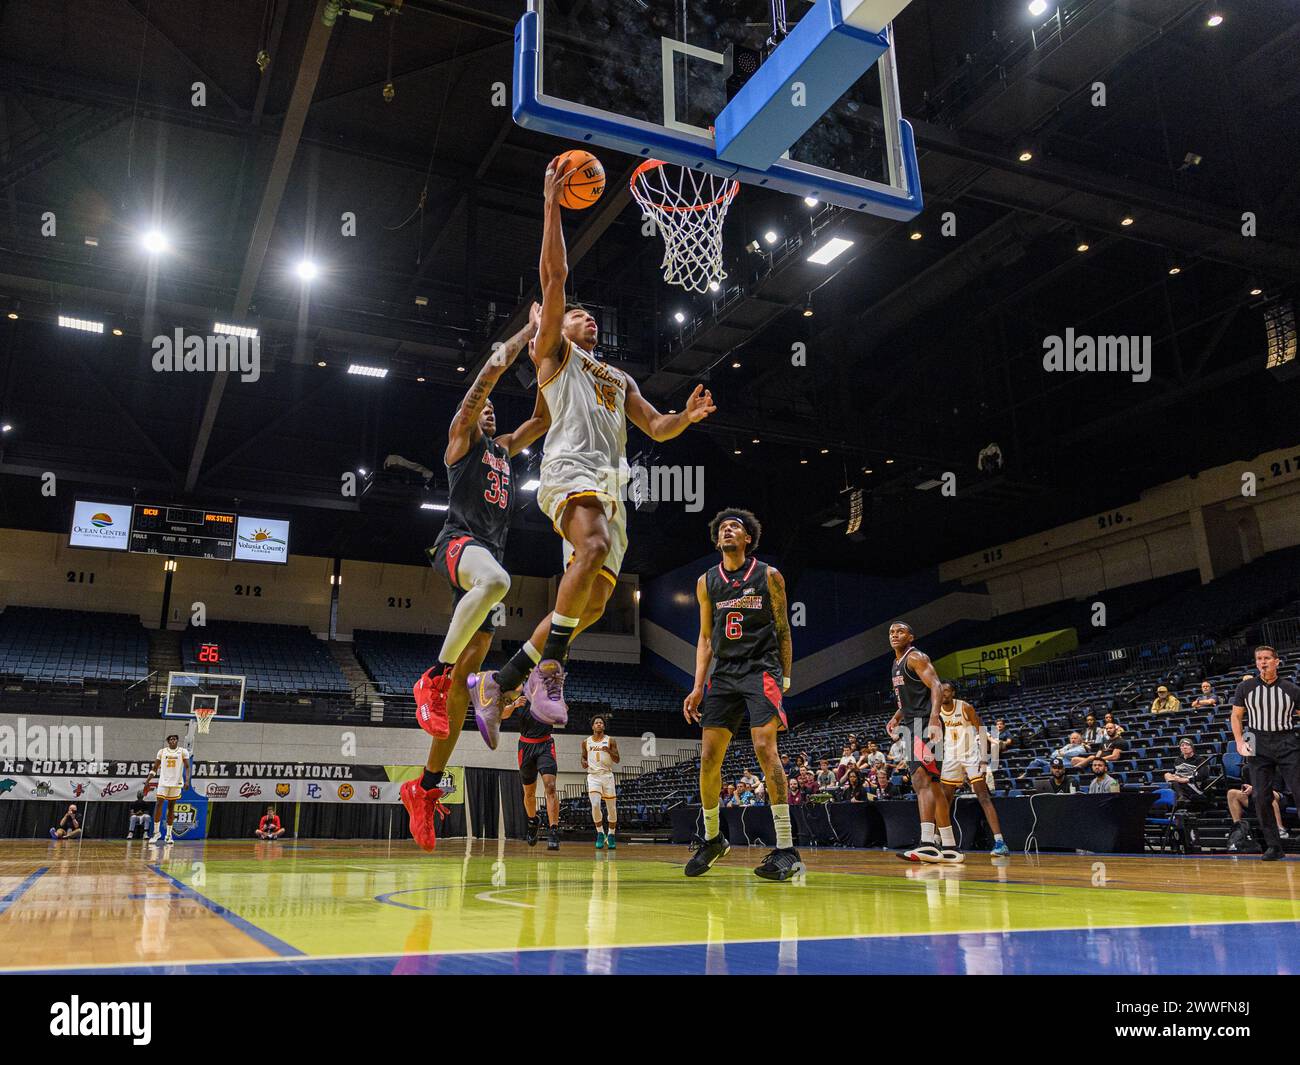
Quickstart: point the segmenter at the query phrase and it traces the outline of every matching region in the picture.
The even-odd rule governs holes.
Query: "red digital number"
[[[198,658],[199,662],[212,663],[220,663],[220,658],[219,645],[213,644],[205,644],[201,646]]]

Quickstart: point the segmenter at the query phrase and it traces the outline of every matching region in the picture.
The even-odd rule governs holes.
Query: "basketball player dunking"
[[[539,391],[551,415],[536,499],[564,541],[565,566],[552,614],[541,620],[531,637],[499,672],[479,672],[469,679],[470,696],[485,735],[498,728],[503,708],[522,684],[533,715],[558,727],[568,720],[563,690],[565,661],[571,639],[600,618],[616,582],[627,547],[626,512],[620,494],[627,476],[626,437],[628,420],[657,442],[670,440],[715,410],[710,393],[697,386],[680,414],[662,415],[641,394],[634,379],[600,359],[596,349],[597,320],[583,308],[564,301],[568,267],[558,195],[570,173],[560,170],[557,158],[548,165],[545,181],[544,227],[540,263],[542,302],[538,335],[530,353],[538,375]]]
[[[941,707],[943,700],[942,685],[929,658],[914,647],[914,635],[908,623],[896,622],[890,626],[889,641],[896,657],[891,670],[897,709],[886,728],[892,738],[901,722],[910,723],[913,751],[909,766],[913,788],[917,796],[921,827],[921,845],[898,856],[907,862],[960,863],[965,857],[956,848],[948,802],[940,784],[940,763],[927,741],[927,734],[935,747],[942,747]],[[939,841],[935,839],[937,826]]]
[[[466,679],[480,668],[492,641],[493,624],[489,614],[507,593],[511,581],[501,562],[516,497],[509,460],[545,432],[548,422],[544,403],[538,399],[533,415],[513,432],[497,436],[495,413],[488,394],[535,334],[540,310],[535,304],[528,324],[487,360],[463,399],[450,425],[444,457],[449,481],[449,510],[441,534],[427,553],[432,565],[447,578],[457,602],[436,664],[414,686],[418,722],[433,737],[423,777],[404,782],[399,792],[409,815],[411,834],[426,852],[436,847],[435,819],[442,794],[442,774],[458,740],[469,703]],[[496,747],[496,735],[485,736],[491,747]]]
[[[695,685],[684,701],[683,712],[687,720],[703,724],[700,776],[700,791],[704,823],[703,840],[685,867],[686,876],[700,876],[731,849],[720,828],[721,767],[731,739],[747,717],[754,750],[764,773],[777,844],[753,872],[764,879],[786,881],[805,870],[800,855],[793,845],[786,777],[778,755],[777,734],[787,728],[781,696],[790,686],[792,646],[782,574],[752,556],[761,535],[761,524],[751,511],[731,507],[716,515],[710,525],[710,538],[722,555],[721,562],[697,579],[696,594],[700,609],[700,632],[697,643]],[[710,664],[717,661],[706,695],[705,680]]]
[[[580,755],[581,766],[587,771],[587,789],[592,809],[593,820],[596,826],[596,849],[616,849],[617,809],[617,791],[613,767],[620,759],[617,741],[605,733],[605,718],[598,714],[591,721],[592,735],[583,740]],[[601,806],[602,798],[608,815],[602,829]]]
[[[986,776],[988,765],[981,757],[979,734],[982,726],[979,714],[971,704],[955,697],[955,686],[950,682],[942,682],[943,699],[940,711],[944,732],[944,742],[940,781],[950,812],[958,788],[968,781],[980,805],[994,837],[994,846],[991,853],[996,857],[1008,856],[1010,852],[1002,836],[998,816],[993,804]]]

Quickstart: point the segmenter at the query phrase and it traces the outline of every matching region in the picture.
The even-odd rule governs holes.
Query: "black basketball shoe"
[[[1266,861],[1277,861],[1283,859],[1284,853],[1281,847],[1276,845],[1266,846],[1261,855],[1261,860]]]
[[[1227,851],[1232,852],[1239,852],[1249,840],[1249,835],[1245,820],[1234,823],[1227,837]]]
[[[708,871],[716,861],[726,856],[729,852],[730,845],[720,831],[712,840],[704,840],[697,836],[695,842],[697,848],[685,867],[685,875],[689,877],[697,877]]]
[[[547,849],[551,851],[558,851],[560,848],[560,834],[558,826],[550,826],[548,833],[548,838]]]
[[[775,881],[784,881],[806,871],[797,848],[791,847],[782,849],[774,849],[766,855],[761,863],[754,871],[756,875],[762,878]]]
[[[540,822],[539,818],[535,816],[527,819],[526,828],[526,834],[525,838],[527,843],[530,847],[535,846],[538,841]]]

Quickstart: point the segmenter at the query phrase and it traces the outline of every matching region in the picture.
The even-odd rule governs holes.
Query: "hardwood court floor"
[[[751,874],[763,850],[738,847],[702,879],[684,878],[685,847],[624,845],[612,853],[569,842],[556,854],[515,842],[444,840],[430,857],[408,842],[307,840],[290,842],[214,841],[155,847],[143,843],[0,841],[0,968],[139,972],[260,972],[459,973],[473,972],[790,973],[1288,973],[1300,970],[1300,862],[1261,863],[1257,857],[1015,856],[1003,860],[972,852],[962,867],[911,866],[880,850],[805,850],[809,873],[801,883],[768,883]]]

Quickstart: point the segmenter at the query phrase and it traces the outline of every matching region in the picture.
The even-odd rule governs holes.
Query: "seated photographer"
[[[1174,791],[1177,805],[1186,805],[1194,801],[1204,799],[1204,787],[1210,776],[1208,758],[1202,759],[1197,758],[1194,745],[1190,739],[1184,737],[1179,744],[1179,757],[1172,771],[1164,773],[1163,779]]]

